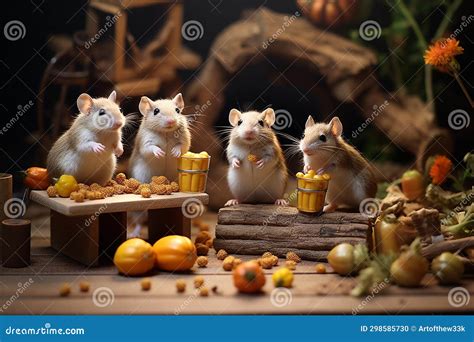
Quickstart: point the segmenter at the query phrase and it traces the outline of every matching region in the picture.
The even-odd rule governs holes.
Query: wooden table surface
[[[345,278],[331,273],[318,275],[314,271],[316,262],[304,261],[298,264],[295,274],[294,286],[289,292],[282,290],[275,292],[270,275],[277,269],[265,270],[267,282],[261,295],[243,295],[238,293],[233,286],[231,273],[223,270],[213,251],[209,252],[209,265],[205,268],[195,268],[190,274],[174,274],[162,272],[151,275],[152,287],[148,292],[142,291],[140,285],[141,277],[133,278],[120,276],[113,265],[88,268],[66,257],[56,253],[49,245],[48,229],[48,214],[33,218],[32,264],[26,268],[16,269],[0,267],[0,302],[5,304],[0,307],[0,314],[349,314],[356,313],[360,314],[465,313],[474,311],[474,299],[460,307],[453,307],[448,300],[448,293],[452,287],[440,287],[431,275],[426,276],[421,288],[409,289],[392,286],[383,289],[381,294],[365,298],[354,298],[346,295],[356,281],[350,277]],[[200,297],[193,287],[193,280],[196,275],[202,275],[209,290],[209,297]],[[59,289],[62,283],[71,283],[72,292],[68,297],[59,297]],[[470,275],[460,285],[472,294],[474,290],[474,278]],[[176,292],[175,285],[177,279],[184,279],[187,284],[186,292],[181,294]],[[88,293],[81,293],[78,288],[81,281],[88,281],[92,287]],[[214,223],[217,215],[207,213],[207,218]],[[213,286],[217,286],[217,294],[210,291]],[[249,260],[251,256],[240,256],[244,260]],[[17,290],[23,286],[22,294]],[[280,258],[280,265],[285,262]]]
[[[127,194],[117,195],[103,199],[95,200],[85,200],[84,202],[78,203],[68,198],[62,198],[58,197],[52,198],[48,197],[46,191],[38,191],[36,190],[31,192],[30,197],[31,200],[67,216],[86,215],[97,213],[127,212],[125,211],[156,209],[181,207],[185,203],[197,204],[202,206],[208,204],[209,196],[205,193],[190,193],[176,192],[169,195],[153,195],[149,198],[145,198],[140,195],[134,194]]]

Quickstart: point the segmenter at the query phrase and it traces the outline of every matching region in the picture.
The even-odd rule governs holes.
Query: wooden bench
[[[113,258],[116,249],[127,237],[127,211],[140,211],[148,213],[149,242],[153,243],[161,237],[173,234],[182,235],[190,237],[190,215],[185,215],[186,211],[196,214],[196,206],[205,206],[208,202],[208,195],[204,193],[189,194],[180,192],[169,195],[153,195],[149,198],[144,198],[138,195],[132,194],[117,195],[100,200],[87,200],[81,203],[77,203],[67,198],[48,198],[46,191],[31,191],[30,199],[50,209],[51,225],[51,245],[54,249],[87,266],[98,266],[101,260]],[[193,209],[188,206],[195,206]]]

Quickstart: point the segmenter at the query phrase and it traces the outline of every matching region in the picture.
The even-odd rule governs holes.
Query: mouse
[[[187,118],[182,112],[184,108],[184,100],[182,94],[179,93],[171,99],[159,99],[153,102],[150,98],[143,96],[139,104],[139,110],[143,117],[136,137],[133,151],[129,163],[129,172],[131,176],[143,183],[147,183],[151,181],[152,176],[165,176],[170,180],[176,181],[177,177],[178,158],[183,154],[189,151],[191,143],[191,135]]]
[[[328,173],[331,177],[326,196],[326,204],[323,210],[325,212],[332,212],[341,206],[345,206],[351,208],[359,208],[360,202],[368,198],[374,198],[377,190],[377,186],[373,170],[370,164],[357,149],[345,141],[342,136],[343,130],[343,126],[341,120],[337,117],[333,117],[329,123],[316,123],[311,115],[307,119],[305,126],[304,134],[299,144],[299,148],[303,154],[304,164],[304,173],[313,170],[318,174]]]
[[[77,99],[78,114],[67,131],[62,134],[52,147],[47,158],[47,167],[50,177],[57,178],[64,174],[73,175],[78,182],[88,184],[97,183],[103,186],[111,179],[116,168],[117,158],[123,154],[122,129],[126,123],[126,119],[116,101],[116,91],[112,91],[108,98],[94,98],[83,92]]]
[[[281,147],[275,133],[271,127],[275,122],[275,113],[273,109],[267,108],[263,112],[255,111],[241,112],[235,108],[229,111],[229,122],[232,127],[226,152],[229,163],[227,178],[230,189],[234,198],[228,201],[224,206],[231,206],[243,203],[269,203],[279,205],[288,205],[287,201],[283,198],[288,178],[287,168]]]

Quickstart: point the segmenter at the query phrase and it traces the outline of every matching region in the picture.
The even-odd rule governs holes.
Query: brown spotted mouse
[[[299,146],[304,158],[304,171],[306,172],[311,169],[318,173],[329,173],[331,177],[326,197],[328,203],[324,208],[324,212],[330,212],[335,210],[340,206],[347,206],[353,208],[358,208],[361,201],[367,198],[374,198],[377,188],[375,177],[371,166],[367,160],[352,146],[345,141],[342,137],[343,127],[341,122],[338,117],[334,117],[328,124],[324,123],[315,123],[310,115],[306,122],[304,135],[300,142]]]

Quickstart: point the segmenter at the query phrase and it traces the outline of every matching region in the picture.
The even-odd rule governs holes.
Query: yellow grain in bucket
[[[326,192],[330,178],[330,174],[322,174],[324,175],[315,174],[314,170],[310,170],[306,175],[301,172],[296,173],[297,181],[297,207],[299,211],[309,213],[321,213],[324,207]]]
[[[210,155],[204,151],[199,153],[188,152],[182,155],[178,160],[178,179],[179,187],[181,192],[205,192],[207,180],[207,175],[210,163]]]

